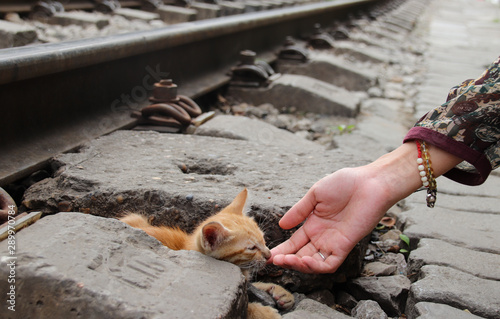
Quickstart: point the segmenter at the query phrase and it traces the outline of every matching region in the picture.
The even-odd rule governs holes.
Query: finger
[[[274,262],[275,265],[285,268],[292,269],[299,271],[303,273],[328,273],[330,268],[324,261],[320,261],[314,260],[314,258],[310,256],[307,256],[300,258],[295,255],[277,255]]]
[[[281,219],[279,223],[280,227],[284,229],[289,229],[295,227],[307,218],[313,210],[317,203],[315,197],[314,192],[311,188],[302,199],[297,202]]]
[[[330,256],[325,260],[320,259],[316,259],[310,256],[305,256],[301,258],[295,255],[276,255],[273,264],[284,268],[293,269],[305,273],[334,273],[342,263],[343,259],[336,256]]]
[[[286,255],[295,253],[301,249],[309,242],[309,238],[305,233],[302,227],[301,227],[286,241],[271,249],[271,261],[275,255],[280,254]]]
[[[344,259],[339,257],[335,255],[330,255],[324,260],[320,257],[322,259],[312,258],[313,257],[307,258],[303,257],[303,265],[313,273],[334,273],[342,263]]]
[[[279,266],[285,268],[297,270],[306,273],[311,273],[307,266],[303,263],[302,258],[300,258],[295,255],[286,255],[280,254],[282,255],[276,255],[273,261],[273,265]]]

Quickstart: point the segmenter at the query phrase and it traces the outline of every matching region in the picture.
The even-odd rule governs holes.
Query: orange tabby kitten
[[[265,243],[263,233],[252,218],[244,214],[244,209],[247,197],[247,190],[245,189],[237,195],[231,204],[218,213],[205,220],[190,234],[179,229],[165,226],[151,226],[146,217],[138,214],[131,214],[119,219],[133,227],[141,229],[151,236],[157,239],[166,246],[175,250],[194,250],[217,259],[230,262],[240,267],[247,280],[252,270],[257,270],[263,267],[270,256],[270,252]],[[253,284],[256,288],[268,292],[276,301],[279,307],[286,310],[290,309],[294,303],[294,297],[280,285],[258,282]],[[248,303],[248,319],[270,319],[281,318],[277,310],[268,306],[264,306],[259,303]]]

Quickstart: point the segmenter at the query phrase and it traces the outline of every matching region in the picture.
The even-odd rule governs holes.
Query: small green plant
[[[342,135],[346,133],[350,133],[354,130],[355,126],[356,125],[338,125],[337,127],[337,131],[338,129],[340,135]]]
[[[399,252],[404,253],[405,253],[409,252],[410,244],[410,240],[408,236],[404,234],[400,234],[399,236],[402,241],[408,246],[408,249],[400,249]]]

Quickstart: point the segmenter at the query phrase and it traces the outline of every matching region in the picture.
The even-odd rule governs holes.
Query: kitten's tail
[[[189,238],[188,234],[178,228],[174,228],[165,226],[152,226],[149,222],[147,217],[136,213],[132,213],[118,219],[121,221],[135,228],[140,229],[144,231],[149,235],[157,239],[164,245],[170,248],[175,250],[186,249],[194,249],[192,248],[187,248],[189,244]]]
[[[151,226],[151,225],[146,217],[142,215],[134,213],[131,213],[119,219],[121,221],[135,228],[143,229]]]

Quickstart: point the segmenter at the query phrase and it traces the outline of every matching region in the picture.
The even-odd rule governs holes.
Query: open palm
[[[305,220],[304,224],[287,241],[272,249],[271,261],[276,265],[309,273],[328,273],[335,272],[345,259],[348,254],[363,237],[370,233],[392,203],[387,201],[386,192],[386,187],[375,178],[370,178],[369,168],[365,167],[341,169],[340,170],[318,181],[308,192],[305,196],[290,209],[280,221],[280,226],[285,229],[293,228]]]

